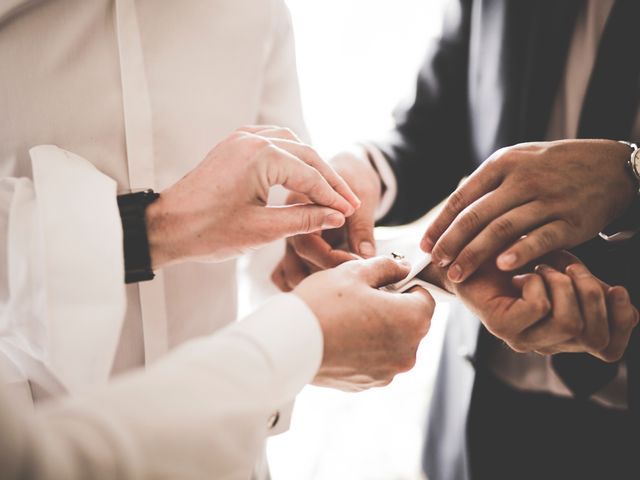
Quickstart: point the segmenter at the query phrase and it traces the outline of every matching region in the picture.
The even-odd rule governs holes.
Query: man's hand
[[[185,260],[219,261],[231,258],[285,236],[338,227],[344,224],[345,217],[351,215],[360,204],[358,199],[340,176],[310,147],[301,143],[289,130],[275,127],[249,127],[239,130],[216,146],[196,168],[171,187],[161,193],[160,198],[147,208],[147,226],[153,268]],[[278,184],[305,195],[311,203],[284,207],[267,207],[269,188]]]
[[[353,215],[347,218],[343,228],[294,236],[288,239],[285,255],[273,273],[272,280],[282,291],[290,291],[311,273],[336,266],[359,257],[368,258],[376,254],[374,236],[375,210],[380,200],[381,186],[379,176],[372,166],[363,147],[355,147],[350,151],[345,151],[335,157],[330,161],[335,170],[346,182],[362,203]],[[292,193],[288,200],[289,204],[303,203],[308,200],[303,195]],[[348,251],[336,247],[348,245]]]
[[[543,258],[545,264],[538,266],[534,272],[516,276],[498,270],[493,261],[486,262],[464,283],[453,283],[447,279],[446,270],[433,265],[420,276],[426,280],[441,285],[457,295],[481,320],[490,332],[507,343],[514,351],[547,354],[563,352],[586,352],[605,361],[616,361],[624,354],[632,331],[638,322],[638,313],[631,303],[627,291],[622,287],[611,287],[594,277],[579,260],[567,252],[558,252]]]
[[[409,272],[410,267],[386,257],[377,257],[371,259],[348,262],[336,268],[317,273],[305,280],[293,291],[306,302],[318,318],[324,335],[324,351],[322,364],[313,384],[351,391],[356,391],[389,384],[395,375],[411,369],[415,363],[417,349],[420,341],[428,331],[435,304],[428,292],[420,288],[413,288],[410,293],[401,294],[385,292],[377,288],[402,280]]]
[[[443,210],[426,232],[421,244],[424,250],[431,251],[435,262],[443,266],[451,265],[448,278],[455,282],[464,281],[486,261],[504,251],[497,259],[498,268],[505,271],[513,271],[554,250],[576,246],[595,236],[606,226],[621,215],[631,203],[635,192],[634,180],[626,169],[626,162],[630,154],[629,148],[619,142],[604,140],[567,140],[563,141],[522,144],[500,150],[493,155],[461,186],[451,195]]]

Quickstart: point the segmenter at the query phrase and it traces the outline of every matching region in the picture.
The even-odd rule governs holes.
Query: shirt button
[[[273,429],[278,423],[280,417],[280,413],[277,411],[269,417],[268,422],[268,429]]]

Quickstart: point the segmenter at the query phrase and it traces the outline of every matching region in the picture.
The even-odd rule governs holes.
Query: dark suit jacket
[[[398,180],[398,198],[382,224],[404,223],[419,217],[448,195],[463,176],[469,174],[495,150],[515,143],[544,140],[556,91],[564,71],[568,48],[577,14],[585,0],[451,0],[442,38],[430,50],[419,74],[415,98],[409,107],[396,112],[397,127],[386,142],[378,144],[389,160]],[[640,306],[640,237],[621,245],[611,245],[597,238],[576,249],[578,254],[600,278],[612,284],[622,284],[628,288],[636,305]],[[626,357],[629,369],[631,406],[636,410],[640,407],[638,388],[640,383],[639,334],[636,330]],[[640,140],[631,138],[632,119],[613,131],[604,126],[599,137],[620,140]],[[612,52],[638,62],[640,48],[630,43],[627,51]],[[638,102],[638,82],[629,94],[629,102]]]

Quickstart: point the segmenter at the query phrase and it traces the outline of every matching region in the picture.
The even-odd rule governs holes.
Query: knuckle
[[[610,363],[614,363],[620,361],[624,354],[624,350],[619,348],[614,350],[604,351],[600,353],[600,358],[606,362]]]
[[[410,370],[416,365],[417,357],[415,350],[412,354],[407,356],[399,366],[399,370],[402,372],[406,372]]]
[[[466,207],[466,203],[464,195],[460,190],[455,190],[450,196],[448,201],[446,205],[446,209],[449,214],[455,215]]]
[[[467,231],[475,231],[481,227],[482,223],[480,216],[474,208],[466,208],[461,219],[460,220],[460,224],[463,229]]]
[[[502,239],[509,239],[515,237],[515,227],[512,221],[508,218],[501,218],[496,220],[493,224],[492,229],[492,236]]]
[[[545,251],[553,249],[557,241],[557,236],[553,229],[542,229],[536,237],[536,246],[539,251]]]
[[[576,338],[582,334],[584,329],[584,324],[580,319],[573,317],[566,317],[559,322],[558,327],[559,330],[562,334],[572,338]]]
[[[278,130],[280,132],[285,136],[286,136],[292,139],[297,139],[297,137],[293,131],[290,128],[286,127],[279,127]]]
[[[535,302],[533,306],[534,310],[538,315],[538,316],[542,317],[548,314],[551,309],[551,305],[548,299],[540,299]]]
[[[509,348],[518,353],[528,353],[534,350],[533,349],[529,344],[528,344],[520,339],[518,339],[513,341],[508,344]]]
[[[462,265],[469,266],[475,266],[480,264],[480,258],[478,252],[474,249],[470,247],[467,247],[459,254],[457,262]]]
[[[583,294],[585,299],[585,302],[590,305],[596,305],[600,303],[604,298],[604,294],[602,290],[598,285],[590,284],[584,288]]]

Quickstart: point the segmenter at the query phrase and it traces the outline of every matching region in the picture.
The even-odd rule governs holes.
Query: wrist
[[[149,205],[145,213],[145,220],[149,245],[149,249],[152,268],[155,270],[177,262],[180,257],[180,255],[176,247],[177,243],[174,238],[174,229],[173,225],[176,225],[175,215],[171,214],[166,207],[167,201],[165,197],[160,197],[157,201]]]

